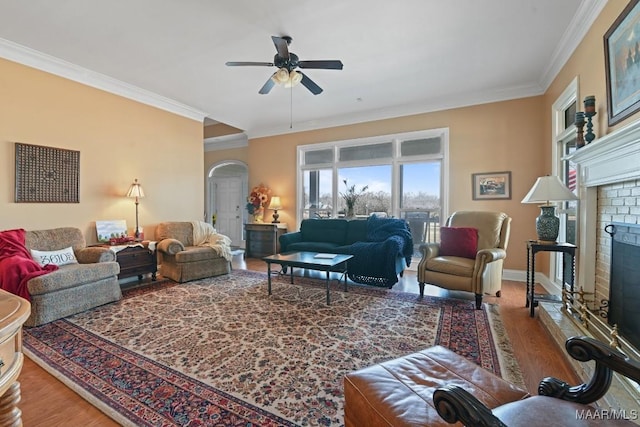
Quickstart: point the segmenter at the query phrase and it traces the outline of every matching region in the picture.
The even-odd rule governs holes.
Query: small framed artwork
[[[640,90],[638,90],[638,80],[640,76],[640,7],[639,0],[632,0],[604,35],[605,66],[608,118],[609,127],[640,110]]]
[[[511,199],[511,171],[504,171],[502,172],[498,172],[476,173],[472,174],[472,178],[473,200]]]

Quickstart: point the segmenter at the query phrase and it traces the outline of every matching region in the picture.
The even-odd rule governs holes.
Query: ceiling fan
[[[343,63],[339,60],[309,60],[301,61],[296,54],[289,52],[288,47],[292,40],[290,36],[271,36],[277,52],[274,58],[273,62],[226,62],[226,66],[274,66],[278,68],[258,92],[261,94],[268,94],[276,83],[280,83],[287,87],[291,87],[299,83],[303,85],[316,96],[324,90],[302,72],[296,70],[296,68],[311,69],[326,69],[343,70]]]

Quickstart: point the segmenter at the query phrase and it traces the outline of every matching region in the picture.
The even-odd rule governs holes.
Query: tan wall
[[[535,236],[535,219],[539,212],[535,206],[522,205],[520,201],[543,170],[541,166],[544,162],[541,146],[544,140],[540,124],[542,120],[541,96],[512,101],[496,103],[341,127],[254,139],[250,140],[245,154],[249,168],[249,187],[262,182],[271,188],[274,194],[280,195],[284,208],[280,213],[280,220],[289,224],[289,229],[296,229],[300,220],[296,216],[296,147],[300,145],[428,129],[450,127],[450,171],[451,179],[450,210],[489,210],[504,211],[513,217],[510,253],[505,268],[522,270],[526,268],[524,241]],[[472,201],[471,173],[496,171],[512,171],[512,200]],[[226,159],[239,159],[239,153],[226,150],[205,155],[205,169],[215,162]]]
[[[133,200],[124,197],[133,178],[138,178],[147,196],[139,202],[140,224],[144,229],[146,238],[152,238],[155,225],[160,221],[201,219],[204,210],[203,193],[203,128],[201,123],[12,62],[0,59],[0,162],[3,178],[0,182],[0,230],[14,228],[39,229],[63,226],[79,227],[91,243],[96,241],[94,220],[125,219],[130,229],[135,228],[135,206]],[[15,171],[14,142],[18,142],[80,151],[80,204],[39,204],[14,202],[14,177]]]
[[[607,113],[605,63],[603,37],[628,3],[624,1],[610,1],[604,8],[574,53],[550,86],[545,95],[545,111],[551,112],[552,105],[559,96],[576,76],[578,77],[579,93],[578,111],[584,111],[582,100],[587,96],[592,95],[596,96],[596,108],[597,114],[594,118],[594,131],[597,138],[607,134],[618,128],[638,119],[639,115],[635,114],[612,127],[608,128]],[[545,119],[547,130],[547,135],[551,135],[551,114],[546,114]],[[546,157],[550,162],[550,154]]]

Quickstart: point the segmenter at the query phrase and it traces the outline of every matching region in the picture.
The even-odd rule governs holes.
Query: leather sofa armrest
[[[434,405],[439,415],[447,422],[451,424],[459,422],[466,426],[477,426],[508,427],[494,416],[491,410],[471,394],[461,387],[456,385],[448,384],[436,389],[433,395],[433,399]]]
[[[174,255],[180,252],[185,250],[183,243],[177,240],[172,238],[162,240],[157,244],[156,249],[161,252],[171,255]]]
[[[577,336],[568,339],[565,343],[566,352],[573,358],[582,362],[595,361],[595,369],[592,377],[589,382],[572,387],[564,381],[551,377],[544,378],[540,383],[538,389],[538,394],[557,398],[568,401],[585,404],[593,403],[605,395],[611,384],[613,371],[640,383],[640,362],[632,359],[608,345],[591,337]]]
[[[291,244],[295,243],[302,242],[302,233],[298,231],[299,232],[293,232],[282,234],[279,238],[281,252],[287,252],[287,247]]]
[[[116,261],[116,254],[110,249],[105,247],[95,246],[86,247],[75,252],[75,254],[77,259],[80,264],[84,264]]]

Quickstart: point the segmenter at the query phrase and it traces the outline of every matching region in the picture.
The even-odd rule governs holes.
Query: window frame
[[[330,169],[332,173],[332,205],[337,208],[340,188],[339,183],[338,170],[342,168],[375,166],[380,165],[391,165],[391,216],[400,217],[400,165],[405,164],[429,161],[439,161],[441,165],[440,190],[442,217],[446,217],[448,212],[449,144],[449,127],[416,131],[344,140],[322,142],[313,144],[301,145],[297,146],[296,213],[298,218],[304,218],[305,209],[304,204],[304,175],[305,171],[320,169]],[[392,142],[391,157],[387,158],[343,161],[339,161],[339,150],[344,147],[366,146],[386,142]],[[439,137],[441,141],[440,151],[436,154],[416,155],[402,157],[401,152],[401,145],[403,141]],[[332,163],[304,164],[306,152],[332,148],[334,154]],[[338,213],[335,208],[331,214],[334,219]]]

